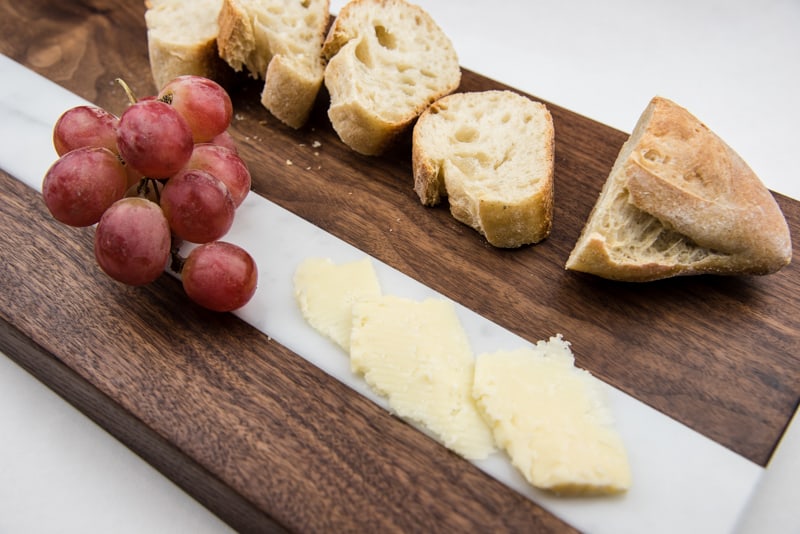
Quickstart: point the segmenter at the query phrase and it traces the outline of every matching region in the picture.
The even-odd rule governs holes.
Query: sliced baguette
[[[403,0],[353,0],[342,8],[326,38],[323,48],[323,56],[328,61],[324,78],[331,100],[328,114],[334,128],[343,142],[357,152],[367,155],[378,155],[435,100],[454,91],[460,83],[461,73],[457,56],[450,40],[426,11]]]
[[[566,268],[620,281],[647,281],[681,275],[703,274],[770,274],[791,262],[792,248],[788,225],[773,196],[743,160],[713,132],[685,109],[666,99],[655,97],[644,111],[628,141],[623,146],[581,234],[566,264]]]
[[[513,92],[493,90],[481,92],[451,94],[437,101],[420,116],[414,128],[412,138],[412,164],[415,190],[424,205],[435,206],[444,196],[448,197],[452,216],[484,235],[489,243],[496,247],[511,248],[538,242],[548,237],[552,224],[553,200],[554,132],[552,118],[545,105]]]
[[[254,78],[266,80],[260,101],[274,116],[291,127],[299,128],[305,124],[322,85],[324,66],[321,56],[321,50],[329,20],[329,0],[224,0],[219,16],[219,28],[218,44],[220,56],[237,72],[245,70]]]
[[[229,68],[219,57],[216,41],[218,30],[217,18],[222,6],[222,0],[196,0],[189,2],[182,0],[146,0],[145,18],[147,33],[149,61],[155,87],[159,90],[169,81],[181,75],[197,75],[212,79],[222,83],[227,79]]]

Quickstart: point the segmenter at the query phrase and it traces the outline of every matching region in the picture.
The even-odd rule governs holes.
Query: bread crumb
[[[316,140],[312,142],[312,146],[313,148],[317,148],[321,147],[321,142],[320,142]]]
[[[245,118],[243,114],[239,113],[236,113],[234,116],[237,121],[243,120]]]
[[[286,160],[286,165],[289,166],[293,165],[293,162],[289,159]]]

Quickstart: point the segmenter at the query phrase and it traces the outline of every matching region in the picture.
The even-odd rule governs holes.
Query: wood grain
[[[205,475],[231,491],[226,496],[198,497],[225,519],[225,501],[249,506],[289,529],[318,530],[353,527],[505,530],[538,523],[542,530],[562,530],[562,523],[385,413],[276,343],[230,316],[206,313],[187,303],[175,281],[165,277],[147,288],[125,288],[106,279],[93,264],[90,232],[55,225],[34,193],[3,174],[0,249],[3,265],[0,301],[3,349],[36,373],[51,358],[63,367],[37,373],[47,383],[73,372],[76,385],[61,394],[74,402],[82,387],[100,399],[82,409],[114,426],[104,414],[118,410],[141,423],[138,430],[174,447],[199,474],[181,482],[195,496]],[[359,156],[340,143],[325,117],[326,95],[321,95],[310,124],[297,132],[281,125],[259,105],[260,84],[239,78],[231,90],[237,117],[231,129],[253,174],[254,191],[532,342],[560,332],[572,342],[578,364],[608,382],[760,465],[765,465],[800,399],[800,278],[796,261],[776,275],[755,278],[702,276],[631,285],[565,272],[563,266],[626,135],[549,103],[556,129],[556,208],[552,235],[539,245],[512,251],[494,249],[472,230],[452,219],[445,207],[423,208],[412,190],[408,137],[379,159]],[[148,68],[142,3],[86,1],[57,4],[41,1],[0,3],[0,51],[83,97],[119,114],[127,101],[113,79],[123,76],[141,96],[154,91]],[[800,233],[800,203],[776,194],[790,225],[796,250]],[[465,70],[461,90],[480,90],[505,86]],[[133,447],[155,464],[169,464],[170,454],[148,444]],[[110,429],[124,441],[131,443],[123,428]]]

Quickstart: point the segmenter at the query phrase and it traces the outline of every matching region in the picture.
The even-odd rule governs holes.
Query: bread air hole
[[[477,140],[479,136],[478,130],[472,127],[466,126],[461,126],[455,133],[455,139],[460,142],[465,143],[469,143],[473,142]]]
[[[375,25],[374,28],[376,37],[380,45],[388,49],[394,49],[396,46],[396,39],[384,26],[380,25]]]
[[[372,68],[372,58],[370,54],[368,42],[362,39],[356,47],[355,52],[355,56],[357,60],[363,64],[368,68]]]
[[[660,152],[654,149],[649,149],[643,152],[642,157],[647,160],[652,162],[665,164],[669,162],[669,156],[662,155]]]

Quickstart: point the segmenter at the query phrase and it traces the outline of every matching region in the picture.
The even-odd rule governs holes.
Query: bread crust
[[[767,274],[775,272],[791,262],[792,248],[788,225],[774,197],[737,153],[704,124],[686,110],[668,99],[656,97],[651,100],[630,138],[623,147],[580,237],[567,262],[567,268],[621,281],[648,281],[674,276],[700,274]],[[631,239],[617,243],[599,220],[613,220],[614,201],[640,217],[640,224],[662,225],[664,233],[680,236],[681,243],[676,244],[694,251],[690,258],[679,260],[655,253],[621,254],[620,249],[637,250],[641,244]]]

